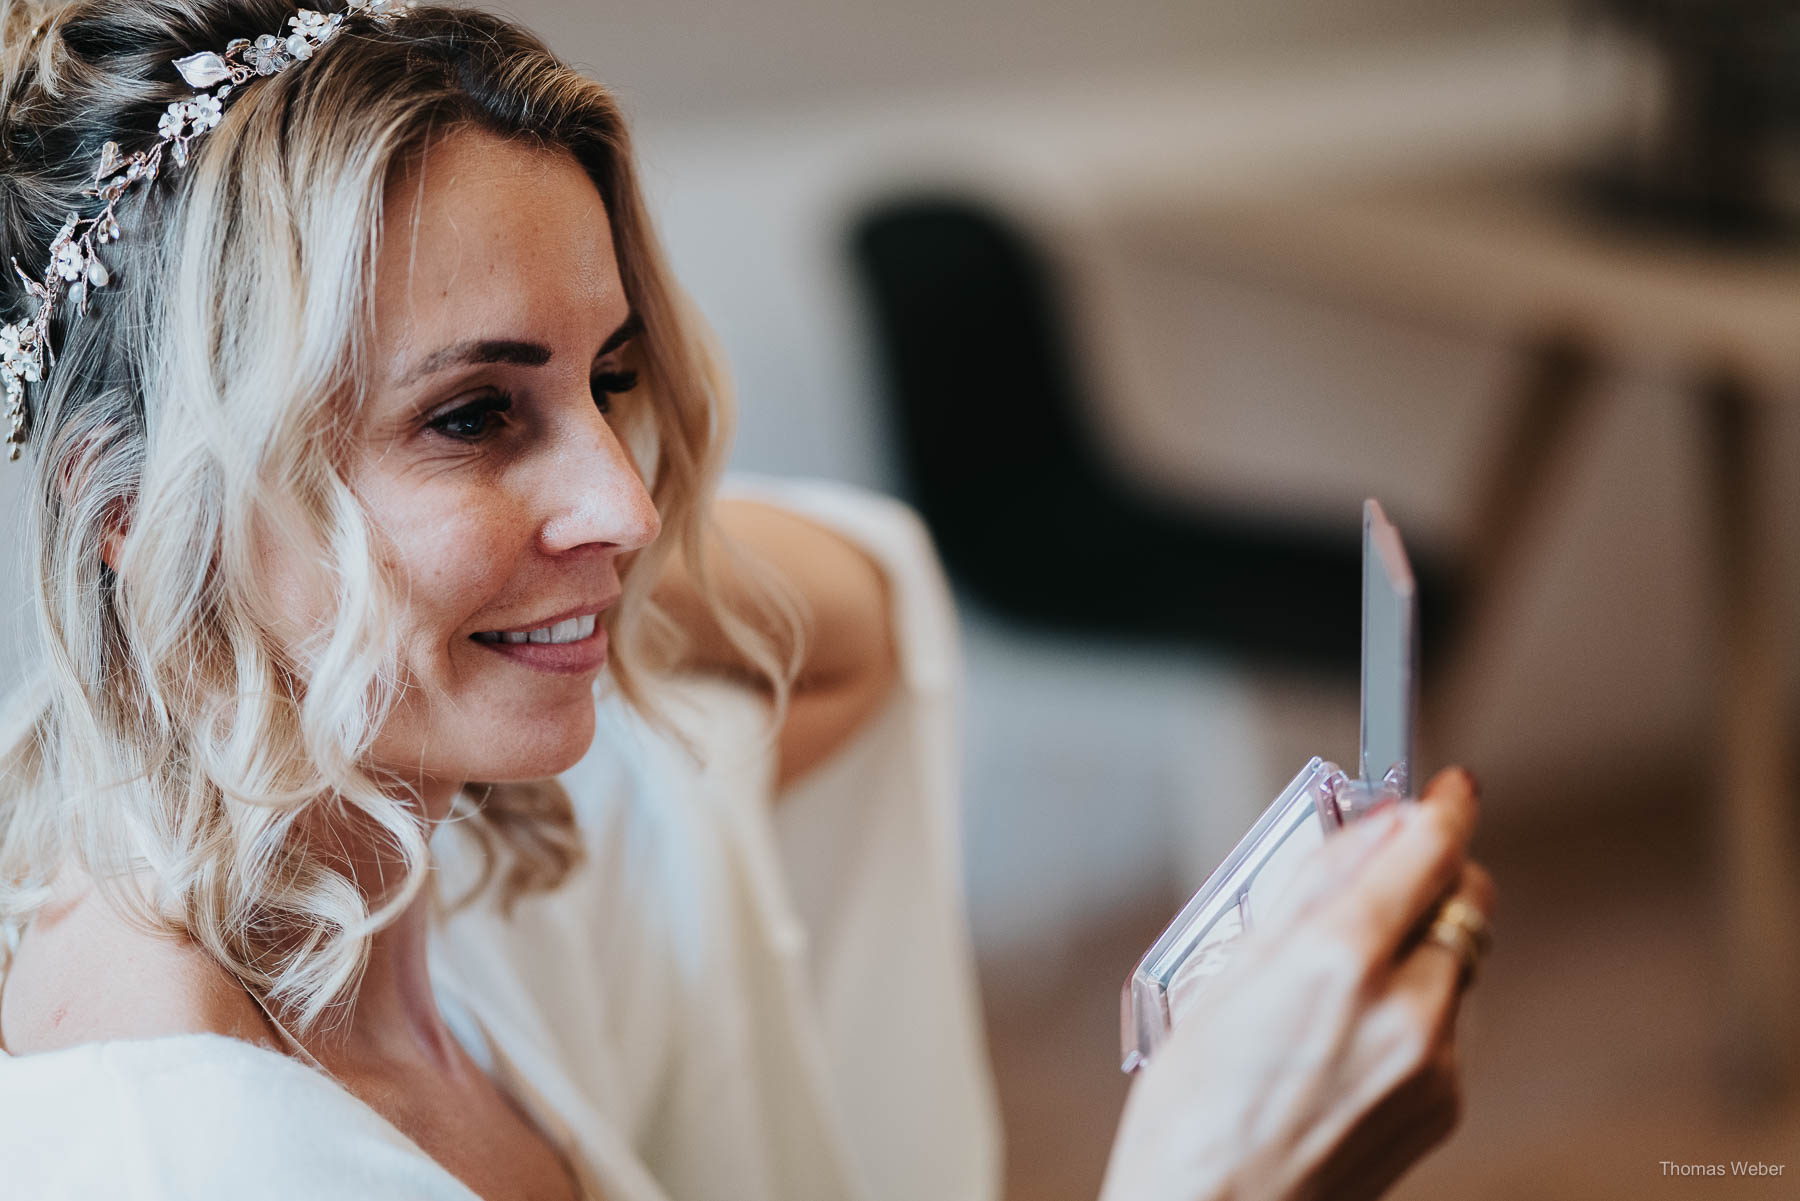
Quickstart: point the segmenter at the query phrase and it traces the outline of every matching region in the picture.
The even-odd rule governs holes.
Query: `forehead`
[[[607,213],[597,188],[571,153],[559,148],[537,148],[482,132],[462,131],[440,140],[391,188],[385,201],[382,241],[376,265],[376,347],[384,355],[431,349],[453,338],[487,334],[553,340],[559,328],[586,339],[606,314],[623,315],[628,305],[619,276]]]

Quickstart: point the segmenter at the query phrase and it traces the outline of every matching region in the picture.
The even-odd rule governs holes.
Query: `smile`
[[[528,643],[557,645],[584,641],[594,634],[598,620],[598,614],[585,614],[534,629],[522,631],[484,631],[472,635],[476,641],[487,643],[522,644]]]
[[[608,637],[606,628],[599,624],[599,613],[591,612],[562,618],[532,629],[518,630],[482,631],[469,637],[486,652],[508,660],[513,664],[538,673],[574,677],[586,676],[603,668],[608,656]]]

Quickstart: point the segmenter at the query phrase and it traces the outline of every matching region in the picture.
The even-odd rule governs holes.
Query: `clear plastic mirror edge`
[[[1140,1068],[1167,1037],[1173,1020],[1169,1004],[1169,988],[1195,949],[1220,920],[1239,911],[1258,868],[1298,823],[1315,816],[1326,831],[1344,824],[1338,797],[1353,781],[1335,764],[1315,756],[1304,766],[1219,867],[1208,878],[1142,958],[1126,984],[1122,998],[1122,1066],[1128,1073]]]

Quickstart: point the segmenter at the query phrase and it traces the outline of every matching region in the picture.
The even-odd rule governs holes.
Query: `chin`
[[[571,768],[586,754],[594,739],[596,720],[593,706],[590,701],[568,716],[558,715],[536,722],[522,723],[516,718],[498,723],[481,738],[487,745],[509,747],[509,753],[470,766],[462,774],[467,778],[492,783],[521,782],[551,777]]]

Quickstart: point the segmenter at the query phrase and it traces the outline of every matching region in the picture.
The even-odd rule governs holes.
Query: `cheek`
[[[377,531],[385,561],[399,589],[398,635],[402,677],[413,683],[375,744],[376,759],[426,769],[431,775],[494,781],[545,778],[576,763],[593,738],[592,678],[550,677],[524,672],[473,642],[469,636],[494,622],[498,613],[519,613],[527,581],[537,579],[538,526],[530,506],[502,489],[460,483],[454,487],[417,482],[359,493]]]
[[[531,529],[505,497],[469,495],[460,491],[452,496],[414,495],[407,507],[378,514],[380,533],[387,546],[388,561],[400,591],[403,664],[425,680],[447,687],[468,636],[475,616],[503,592],[531,545]]]

